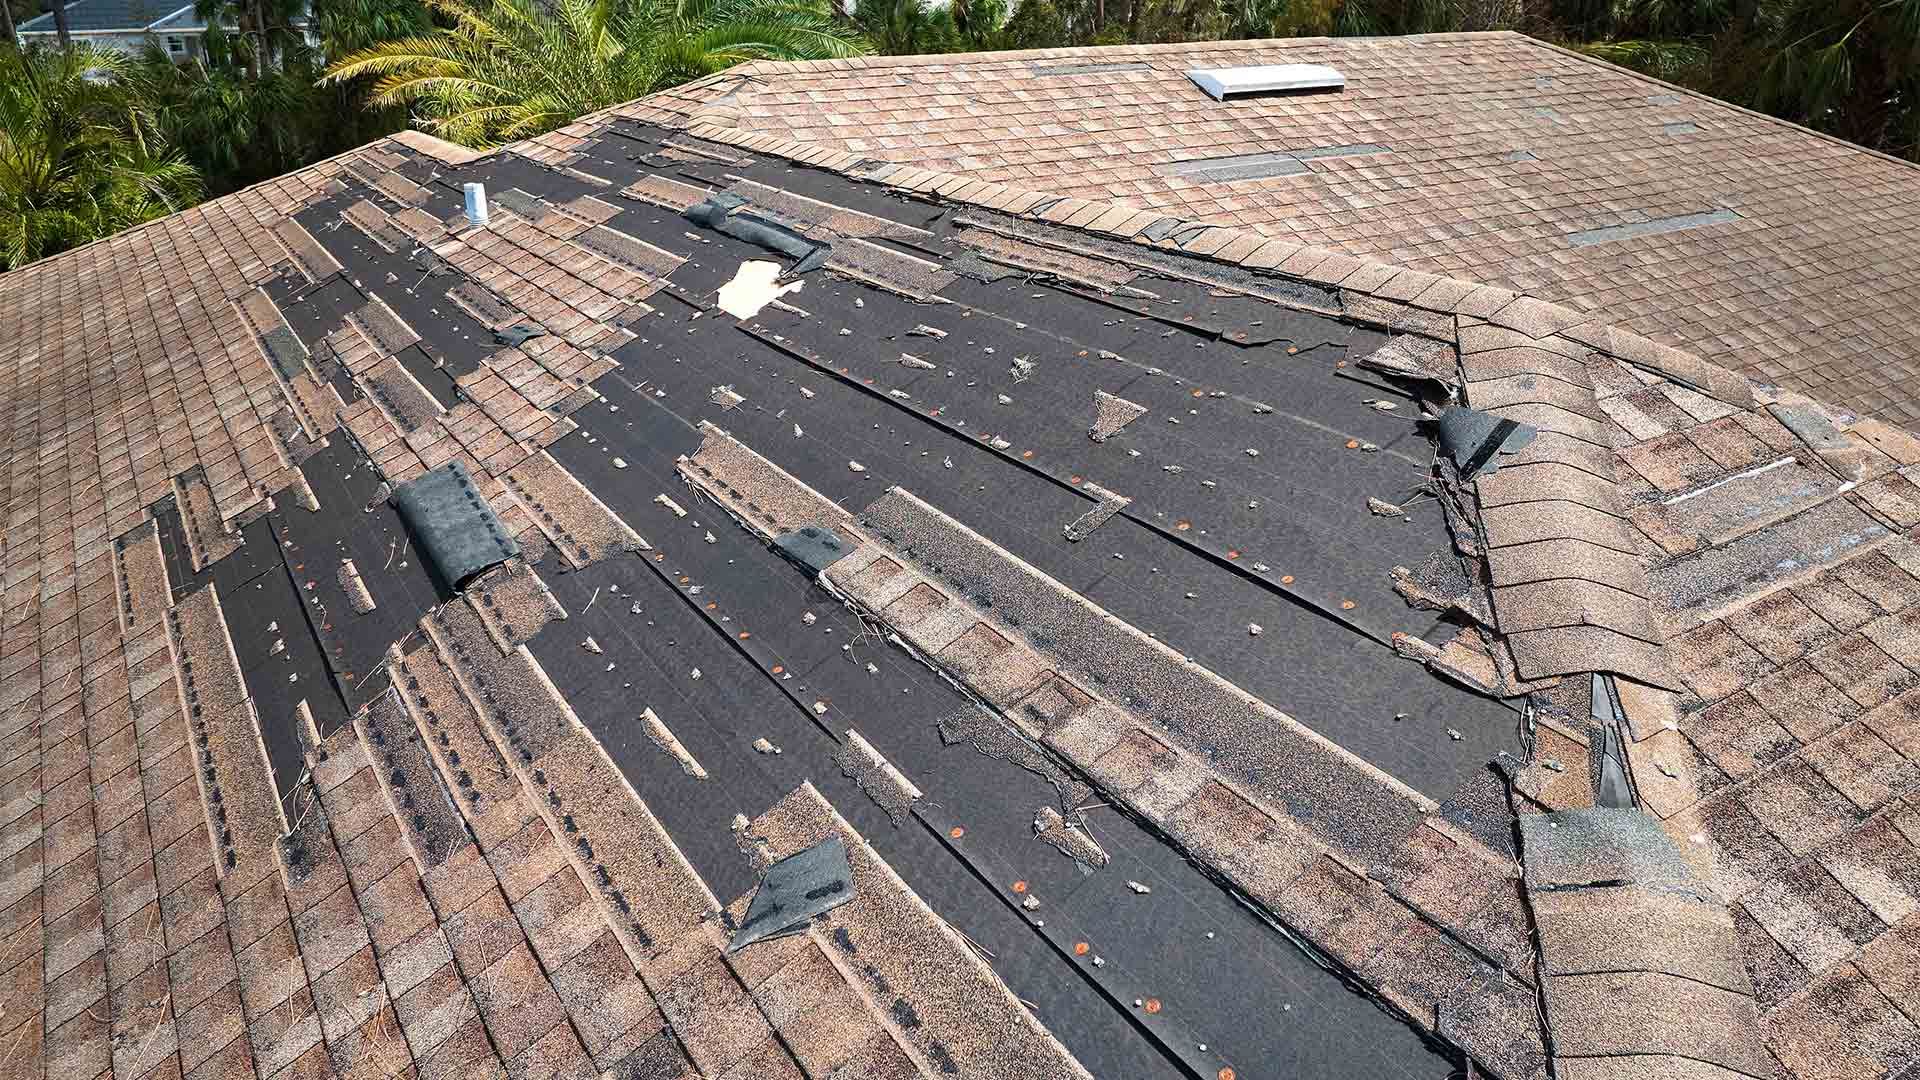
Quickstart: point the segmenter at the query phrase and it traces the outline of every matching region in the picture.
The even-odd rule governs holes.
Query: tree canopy
[[[583,114],[754,59],[804,60],[856,56],[866,45],[851,25],[834,19],[824,6],[787,0],[425,0],[442,25],[362,49],[333,63],[323,81],[334,84],[368,78],[371,104],[407,107],[419,125],[448,139],[480,147],[526,137],[559,127]]]
[[[0,49],[0,265],[10,269],[192,204],[200,194],[199,174],[171,147],[151,107],[127,77],[133,64],[124,57],[82,43],[66,49]]]

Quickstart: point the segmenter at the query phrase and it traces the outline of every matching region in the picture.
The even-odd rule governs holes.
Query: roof
[[[1145,1076],[1545,1075],[1884,1076],[1915,1059],[1911,800],[1918,786],[1919,441],[1534,297],[1145,211],[889,165],[680,117],[646,100],[482,157],[409,133],[0,277],[7,508],[0,616],[0,1046],[32,1076],[313,1076],[476,1069],[514,1076]],[[488,228],[461,215],[466,182],[491,193]]]
[[[145,0],[76,0],[66,7],[71,31],[78,33],[137,33],[165,25],[172,29],[204,29],[205,22],[196,15],[192,5],[179,6],[164,0],[156,4]],[[56,29],[53,13],[49,11],[20,24],[19,31],[23,33],[53,33]]]
[[[1500,286],[1571,307],[1756,378],[1906,426],[1920,418],[1920,361],[1911,345],[1920,175],[1912,165],[1508,32],[1373,39],[1300,39],[752,64],[673,93],[689,112],[713,122],[870,158],[1220,223],[1423,271]],[[1342,93],[1215,101],[1185,78],[1189,68],[1288,63],[1329,64],[1347,77]],[[1236,181],[1184,172],[1178,163],[1261,153],[1298,156],[1280,177]]]
[[[207,27],[206,19],[195,8],[189,7],[173,13],[149,25],[146,30],[159,32],[204,31]],[[298,25],[304,22],[304,16],[295,16],[293,22]]]

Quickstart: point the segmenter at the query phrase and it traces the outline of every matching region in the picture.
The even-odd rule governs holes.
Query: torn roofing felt
[[[463,465],[454,460],[399,487],[391,500],[443,582],[457,588],[478,573],[518,554],[517,542],[504,531],[500,519],[479,492]]]
[[[1445,409],[1437,420],[1440,447],[1452,458],[1467,480],[1499,469],[1498,455],[1516,453],[1531,443],[1538,432],[1532,426],[1485,412],[1458,406]]]
[[[1591,713],[1600,733],[1599,754],[1595,755],[1597,777],[1595,787],[1597,804],[1604,807],[1627,808],[1634,806],[1632,785],[1627,768],[1622,730],[1629,722],[1621,704],[1618,683],[1613,675],[1597,672],[1591,676]]]
[[[727,950],[734,953],[758,942],[804,931],[810,919],[854,899],[854,884],[844,839],[834,835],[771,865],[749,904],[747,915]]]
[[[807,526],[780,535],[772,542],[776,551],[809,572],[811,576],[816,576],[848,553],[849,548],[846,542],[829,528]]]
[[[682,212],[684,217],[695,224],[785,255],[795,260],[785,276],[795,277],[824,266],[831,251],[830,246],[809,240],[791,229],[751,212],[740,210],[748,201],[739,195],[722,192],[714,195]]]
[[[531,323],[519,323],[503,327],[493,331],[496,343],[512,347],[517,347],[532,339],[546,334],[546,330],[538,325]]]

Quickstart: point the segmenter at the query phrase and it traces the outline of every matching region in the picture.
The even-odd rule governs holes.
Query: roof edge
[[[418,128],[406,128],[381,140],[400,143],[446,164],[453,165],[465,164],[485,156],[485,152],[475,150],[446,140]]]
[[[175,8],[140,27],[141,32],[151,32],[161,24],[178,16],[185,12],[194,10],[196,5],[189,3]]]
[[[749,61],[725,70],[729,74],[761,75],[810,70],[843,70],[954,65],[989,61],[1011,62],[1084,56],[1090,52],[1120,57],[1177,55],[1212,49],[1237,49],[1271,47],[1299,48],[1326,45],[1377,42],[1463,41],[1496,40],[1527,36],[1514,30],[1462,31],[1397,36],[1256,38],[1190,42],[1095,46],[1072,46],[1040,49],[990,50],[950,53],[863,56],[828,60],[790,61]]]
[[[417,152],[425,153],[449,164],[465,163],[486,156],[486,152],[474,151],[421,132],[420,137],[447,149],[446,153],[470,155],[456,161],[439,155],[410,138],[401,138],[412,128],[380,137],[293,170],[139,223],[72,248],[44,257],[10,271],[0,271],[0,285],[59,265],[67,259],[98,245],[109,244],[160,226],[178,216],[193,213],[212,203],[235,198],[248,193],[269,191],[287,179],[340,162],[368,150],[400,144]]]

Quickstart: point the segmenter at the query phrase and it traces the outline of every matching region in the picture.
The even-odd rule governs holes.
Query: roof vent
[[[469,226],[476,228],[485,228],[491,223],[485,187],[483,183],[469,182],[463,185],[465,215]]]
[[[1294,64],[1188,70],[1186,74],[1191,81],[1218,101],[1261,94],[1322,90],[1342,90],[1346,80],[1339,70],[1320,65]]]

